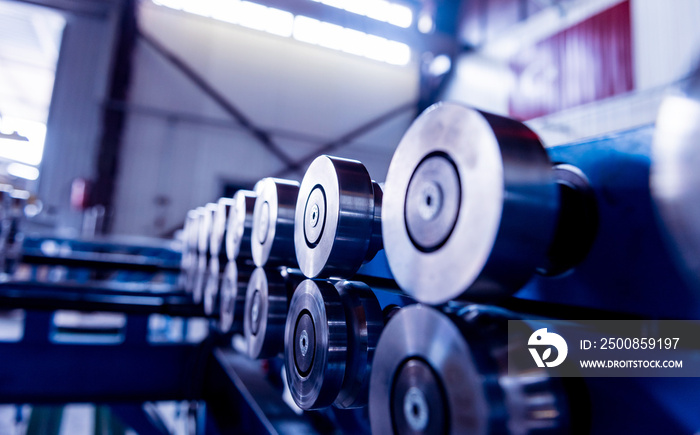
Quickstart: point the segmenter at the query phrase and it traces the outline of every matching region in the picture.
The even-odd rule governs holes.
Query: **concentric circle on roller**
[[[229,260],[234,260],[240,256],[247,257],[251,257],[251,235],[253,223],[253,213],[256,196],[255,192],[246,190],[239,190],[234,194],[233,199],[234,205],[228,223],[229,227],[226,233],[226,249]]]
[[[547,155],[537,136],[523,124],[516,121],[480,112],[457,104],[441,103],[431,107],[415,120],[402,139],[392,159],[385,183],[381,225],[385,252],[393,275],[401,288],[421,302],[432,304],[440,304],[456,298],[475,299],[491,299],[510,294],[522,286],[534,273],[538,264],[545,256],[555,228],[558,203],[558,192]]]
[[[285,363],[288,383],[292,397],[299,407],[306,410],[323,408],[332,405],[340,391],[345,373],[348,341],[348,335],[345,313],[338,290],[328,281],[313,281],[307,279],[299,284],[291,300],[285,331]],[[301,348],[304,344],[303,337],[304,330],[307,340],[314,338],[314,343],[307,343],[306,354],[301,362],[297,354],[301,354]],[[311,321],[311,328],[306,322]]]
[[[326,208],[327,208],[325,194],[322,186],[317,185],[313,188],[306,201],[304,212],[303,225],[305,240],[308,246],[313,248],[318,242],[321,237],[325,226]]]
[[[489,405],[481,384],[482,379],[474,363],[470,349],[457,326],[445,315],[429,307],[414,305],[399,311],[385,327],[375,353],[370,382],[369,409],[372,432],[377,434],[400,433],[399,429],[409,429],[405,433],[432,433],[437,429],[444,433],[464,433],[487,434],[489,422]]]
[[[221,278],[219,262],[217,258],[212,258],[209,263],[208,271],[203,296],[203,309],[206,316],[211,316],[218,312],[218,307],[217,302],[219,295],[219,290]]]
[[[365,260],[372,235],[372,228],[374,217],[374,191],[371,178],[365,167],[358,161],[322,155],[316,158],[309,167],[302,181],[296,206],[294,241],[296,257],[303,274],[308,277],[347,277],[355,273]]]
[[[407,231],[415,247],[424,252],[431,252],[437,249],[446,242],[453,230],[458,218],[461,199],[461,189],[459,175],[455,166],[451,159],[445,153],[434,153],[425,157],[418,165],[412,176],[407,189],[404,213]]]
[[[439,378],[434,372],[428,363],[419,358],[410,358],[403,363],[396,375],[391,393],[391,417],[396,433],[411,433],[444,434],[448,433],[449,408],[445,402],[444,386]]]
[[[244,317],[244,332],[248,345],[248,353],[251,358],[266,358],[275,356],[284,351],[284,332],[288,305],[287,290],[283,280],[277,270],[267,270],[260,268],[256,268],[250,278],[246,293]]]
[[[315,335],[315,328],[311,315],[308,311],[304,311],[298,316],[294,332],[293,344],[294,350],[294,360],[295,366],[300,375],[304,377],[308,375],[313,364],[315,353],[316,338]]]
[[[256,185],[256,199],[254,207],[251,240],[252,257],[256,266],[261,267],[267,264],[283,264],[291,266],[297,261],[294,252],[294,230],[295,210],[299,188],[299,183],[289,180],[283,180],[272,178],[265,178]]]

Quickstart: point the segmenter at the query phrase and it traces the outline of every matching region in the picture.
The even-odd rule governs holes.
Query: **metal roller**
[[[258,267],[253,272],[250,278],[246,292],[246,296],[244,316],[244,332],[248,347],[248,355],[253,359],[274,357],[284,352],[284,332],[289,300],[287,287],[284,279],[277,269],[265,269]]]
[[[676,262],[687,280],[695,289],[700,290],[700,123],[700,72],[697,71],[682,93],[666,97],[661,105],[657,119],[652,148],[651,189],[660,220]]]
[[[252,254],[251,247],[251,236],[253,224],[253,214],[256,197],[255,191],[240,190],[235,193],[233,197],[235,212],[231,216],[228,223],[229,227],[226,236],[226,250],[228,258],[232,260],[239,258],[251,258]]]
[[[219,294],[222,278],[222,272],[219,260],[217,257],[213,257],[209,260],[206,281],[203,294],[203,309],[206,316],[219,315]]]
[[[231,217],[231,212],[235,213],[234,203],[232,198],[227,198],[223,197],[218,200],[216,210],[213,217],[210,244],[210,253],[212,258],[218,258],[221,264],[226,263],[230,258],[227,254],[225,245],[226,235],[229,226],[228,224]]]
[[[384,326],[384,315],[376,296],[368,286],[360,282],[341,281],[335,285],[338,290],[345,309],[348,326],[348,353],[345,374],[342,387],[333,405],[339,408],[355,408],[367,405],[371,367],[376,347],[382,330]]]
[[[251,238],[252,257],[256,266],[275,265],[295,266],[297,262],[294,247],[294,227],[295,209],[299,188],[299,183],[295,181],[272,178],[266,178],[259,181],[255,188],[257,196],[254,208],[253,228]]]
[[[198,236],[198,256],[194,282],[193,297],[195,303],[201,303],[203,296],[205,287],[207,283],[209,258],[211,257],[209,246],[214,215],[217,207],[216,203],[209,203],[202,209],[199,221]]]
[[[571,430],[568,404],[560,380],[548,377],[544,370],[527,368],[527,372],[507,374],[506,352],[528,352],[526,347],[519,349],[507,349],[507,333],[503,329],[507,323],[503,320],[494,323],[489,314],[483,315],[478,310],[461,313],[461,317],[449,316],[427,306],[413,305],[397,312],[384,329],[376,351],[371,375],[369,408],[372,433],[381,434],[395,433],[426,434],[468,433],[473,434],[504,434],[567,433]]]
[[[305,410],[318,409],[334,405],[339,408],[357,408],[367,404],[370,368],[373,355],[383,324],[382,310],[372,291],[362,283],[340,282],[335,286],[327,281],[305,280],[297,288],[291,300],[285,331],[285,359],[287,379],[291,394],[298,406]]]
[[[197,227],[199,222],[198,211],[194,210],[190,210],[187,214],[185,220],[182,233],[182,242],[183,249],[181,262],[182,274],[181,284],[188,292],[193,288],[195,264],[197,260],[197,239],[198,229]]]
[[[233,332],[243,332],[243,323],[247,288],[251,273],[249,269],[243,267],[240,271],[235,261],[229,261],[225,267],[221,280],[220,290],[219,317],[219,330],[224,333]]]
[[[537,272],[546,276],[554,276],[562,274],[570,270],[582,262],[588,254],[596,238],[599,224],[598,207],[594,192],[585,174],[578,168],[569,164],[557,164],[552,169],[560,194],[560,205],[556,228],[546,258],[538,268]]]
[[[382,230],[386,255],[393,275],[401,288],[421,302],[439,304],[456,298],[473,299],[491,299],[508,295],[518,289],[529,279],[546,256],[556,224],[559,194],[547,155],[536,134],[519,122],[454,104],[436,104],[416,119],[402,139],[391,161],[385,185],[382,212]]]
[[[305,280],[297,288],[290,303],[290,309],[285,328],[285,359],[287,378],[292,397],[299,407],[306,410],[323,408],[332,405],[339,393],[342,385],[346,367],[348,342],[348,331],[345,312],[338,291],[330,282]]]
[[[381,213],[382,191],[378,184],[372,180],[364,165],[358,161],[322,155],[316,158],[311,164],[306,172],[301,184],[296,206],[294,241],[297,261],[301,270],[308,278],[321,277],[331,277],[348,278],[355,274],[362,264],[372,259],[381,247],[381,228],[380,219]]]
[[[202,213],[200,219],[200,224],[198,230],[198,253],[201,254],[210,255],[210,244],[211,236],[215,214],[218,207],[217,203],[209,203],[205,206],[201,207]]]

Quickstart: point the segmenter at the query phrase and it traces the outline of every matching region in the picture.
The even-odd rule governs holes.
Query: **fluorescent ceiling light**
[[[268,8],[266,20],[267,24],[264,30],[268,32],[279,36],[288,37],[292,36],[294,21],[294,16],[292,13],[278,9],[272,8]]]
[[[404,28],[410,27],[413,21],[413,12],[409,7],[383,0],[311,0],[316,2],[340,9],[344,9],[348,12],[369,17],[370,18]]]
[[[10,163],[7,167],[8,174],[17,177],[29,180],[36,180],[39,175],[39,171],[36,167],[22,164],[20,163]]]
[[[410,62],[411,52],[408,45],[373,35],[299,15],[295,16],[289,12],[248,1],[230,0],[153,0],[154,4],[220,20],[284,37],[292,37],[296,40],[396,65],[405,65]],[[382,0],[321,0],[325,4],[406,28],[412,24],[413,14],[410,8]]]
[[[43,151],[46,132],[46,125],[43,123],[5,116],[0,119],[0,131],[5,135],[10,135],[16,132],[20,135],[27,138],[27,141],[20,141],[12,139],[0,138],[0,157],[2,157],[31,165],[37,165],[41,162]]]

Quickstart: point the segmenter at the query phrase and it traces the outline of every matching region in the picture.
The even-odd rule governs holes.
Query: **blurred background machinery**
[[[505,342],[508,319],[700,319],[700,183],[699,104],[700,1],[604,0],[0,0],[0,434],[440,433],[525,434],[608,433],[700,433],[700,378],[556,378],[541,370],[513,373],[505,370],[505,353],[528,353]]]

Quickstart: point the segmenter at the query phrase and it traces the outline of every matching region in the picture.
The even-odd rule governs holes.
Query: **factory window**
[[[0,180],[25,187],[27,182],[38,179],[39,173],[38,166],[42,159],[47,119],[52,92],[61,37],[66,20],[59,14],[46,8],[0,0]]]
[[[154,4],[210,18],[232,23],[284,37],[292,37],[296,40],[399,66],[407,65],[411,59],[411,50],[407,44],[300,15],[295,15],[289,12],[255,3],[246,1],[216,0],[153,0]],[[410,27],[413,21],[413,13],[408,7],[379,0],[367,0],[363,1],[351,0],[324,0],[318,2],[404,28]]]

